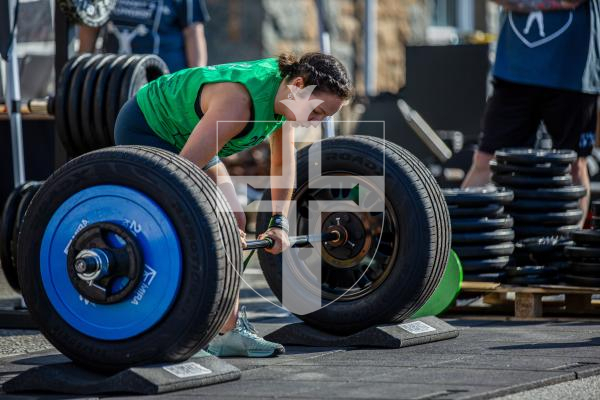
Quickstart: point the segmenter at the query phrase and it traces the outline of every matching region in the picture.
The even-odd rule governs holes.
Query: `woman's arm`
[[[96,41],[99,32],[99,28],[95,28],[80,24],[79,27],[79,53],[91,53],[95,52]]]
[[[203,87],[201,97],[201,108],[204,115],[195,127],[179,155],[190,160],[200,167],[204,167],[223,147],[226,143],[242,131],[247,124],[251,114],[251,98],[243,85],[235,83],[219,83],[215,84],[208,84]]]
[[[271,186],[272,200],[282,202],[279,204],[274,204],[273,211],[273,215],[281,214],[287,217],[289,211],[290,201],[293,193],[296,174],[296,163],[294,143],[294,131],[290,126],[285,134],[281,128],[274,133],[271,140]]]
[[[207,47],[204,29],[204,24],[198,22],[184,28],[183,33],[184,39],[184,43],[187,65],[189,67],[207,66]]]
[[[271,198],[273,202],[272,215],[279,215],[288,216],[290,206],[290,202],[293,192],[296,173],[296,163],[294,143],[294,129],[290,127],[284,131],[280,129],[271,137]],[[275,241],[273,247],[264,251],[274,254],[278,254],[289,247],[289,240],[287,232],[282,229],[272,227],[258,237],[261,239],[268,237]]]

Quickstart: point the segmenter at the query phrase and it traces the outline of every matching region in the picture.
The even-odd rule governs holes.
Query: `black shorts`
[[[142,145],[160,148],[178,154],[180,151],[176,147],[162,139],[151,129],[138,105],[135,96],[126,102],[119,112],[116,122],[114,132],[115,145]],[[214,156],[203,169],[205,171],[221,162],[219,156]]]
[[[493,95],[488,99],[482,123],[482,131],[479,141],[479,150],[492,155],[498,149],[510,147],[532,147],[535,142],[536,135],[540,122],[543,121],[549,134],[552,138],[554,148],[575,150],[581,158],[587,156],[592,152],[595,141],[598,96],[574,91],[555,89],[509,82],[495,77]]]

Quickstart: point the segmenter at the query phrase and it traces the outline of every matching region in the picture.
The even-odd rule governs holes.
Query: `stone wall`
[[[209,64],[279,55],[282,51],[300,53],[319,50],[318,12],[314,0],[231,0],[225,1],[207,0],[212,20],[206,27],[209,50]],[[427,23],[426,0],[378,0],[378,48],[377,89],[382,92],[397,92],[404,84],[405,43],[414,39],[422,37]],[[326,23],[331,33],[332,53],[344,63],[355,80],[358,95],[364,94],[364,79],[363,68],[364,52],[363,39],[364,17],[364,0],[327,0],[325,4]]]

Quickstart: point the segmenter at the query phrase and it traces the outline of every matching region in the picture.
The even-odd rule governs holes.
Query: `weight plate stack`
[[[117,115],[124,103],[135,95],[143,85],[169,72],[166,63],[156,55],[145,55],[83,54],[68,61],[62,69],[56,93],[54,113],[57,133],[69,157],[75,157],[94,150],[114,145],[113,133]]]
[[[594,223],[600,216],[600,202],[596,201],[591,204],[592,220],[592,229],[578,229],[571,232],[572,245],[565,247],[564,253],[568,261],[568,268],[564,271],[563,280],[565,283],[577,286],[600,287],[600,231],[598,224]]]
[[[504,213],[504,206],[510,203],[514,197],[512,191],[501,188],[486,187],[486,188],[452,189],[444,189],[444,196],[448,205],[451,218],[452,234],[452,247],[461,260],[462,266],[465,273],[464,280],[473,281],[502,282],[506,276],[503,270],[510,262],[514,247],[513,219]]]
[[[557,283],[559,278],[559,273],[567,266],[567,261],[564,255],[564,247],[575,244],[566,236],[544,236],[540,237],[535,237],[519,240],[515,245],[514,257],[516,266],[507,271],[507,283],[524,286],[538,284],[548,284]]]
[[[514,220],[514,229],[517,239],[536,238],[550,236],[562,236],[575,229],[583,216],[578,200],[586,195],[585,187],[574,185],[570,174],[571,164],[577,159],[577,154],[571,150],[549,150],[518,148],[503,149],[496,152],[496,159],[490,162],[490,167],[493,173],[492,179],[495,184],[512,190],[514,194],[514,200],[506,206],[506,211]]]

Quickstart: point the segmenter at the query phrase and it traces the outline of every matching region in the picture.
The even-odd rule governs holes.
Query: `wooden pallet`
[[[461,288],[462,292],[480,293],[484,294],[483,301],[492,307],[501,306],[514,305],[514,318],[519,319],[529,319],[542,317],[545,311],[561,309],[562,313],[570,315],[593,314],[600,315],[600,304],[592,300],[592,295],[600,293],[600,288],[596,288],[556,285],[539,285],[526,287],[483,282],[463,282]],[[555,295],[565,295],[565,301],[542,302],[542,297]],[[514,301],[507,299],[507,293],[514,293]]]

